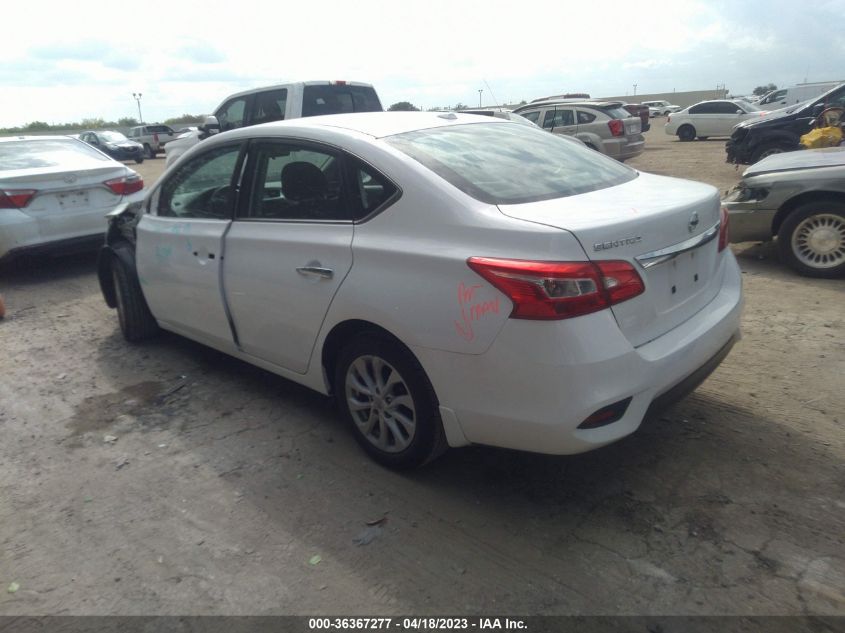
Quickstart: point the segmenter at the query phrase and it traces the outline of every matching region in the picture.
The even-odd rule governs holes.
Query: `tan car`
[[[573,136],[592,148],[620,161],[624,161],[639,155],[644,151],[644,138],[641,132],[641,120],[625,110],[621,102],[613,101],[591,101],[549,100],[528,104],[513,111],[552,133]]]

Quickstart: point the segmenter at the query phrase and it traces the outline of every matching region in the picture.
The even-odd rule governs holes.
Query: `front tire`
[[[680,127],[677,132],[678,138],[683,142],[688,142],[694,140],[696,136],[696,132],[694,127],[690,125],[686,124]]]
[[[142,292],[137,276],[133,271],[129,271],[127,267],[116,255],[112,260],[111,268],[120,327],[125,339],[131,342],[139,342],[152,337],[158,332],[158,325],[150,311]]]
[[[144,157],[140,157],[135,159],[136,164],[142,164],[144,161]]]
[[[757,148],[751,156],[751,164],[755,163],[769,156],[790,151],[791,148],[786,147],[785,145],[774,143],[770,143]]]
[[[845,204],[834,201],[807,202],[797,207],[784,220],[778,232],[778,246],[782,259],[799,274],[822,278],[832,278],[845,275]]]
[[[421,466],[437,457],[448,448],[439,413],[438,402],[432,386],[420,364],[407,348],[387,336],[373,332],[357,336],[340,351],[335,370],[334,389],[340,411],[351,425],[355,438],[365,451],[378,463],[394,469],[408,469]]]

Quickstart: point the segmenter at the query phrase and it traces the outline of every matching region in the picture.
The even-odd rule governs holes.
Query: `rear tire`
[[[421,466],[433,460],[448,448],[439,412],[439,406],[433,387],[416,358],[403,346],[388,336],[375,332],[359,334],[340,351],[335,369],[334,391],[339,409],[351,426],[355,438],[365,451],[378,463],[394,469],[409,469]]]
[[[701,141],[705,141],[710,137],[704,136],[698,136],[697,139]]]
[[[125,339],[131,342],[139,342],[152,337],[157,333],[159,328],[155,319],[151,313],[144,297],[136,274],[128,270],[126,266],[116,255],[112,260],[111,268],[120,327]]]
[[[688,124],[684,124],[678,129],[677,134],[678,138],[683,142],[688,142],[694,140],[696,136],[696,132],[693,126]]]
[[[782,259],[799,274],[821,278],[833,278],[845,275],[845,203],[821,200],[803,204],[795,208],[784,220],[778,232],[778,248]]]

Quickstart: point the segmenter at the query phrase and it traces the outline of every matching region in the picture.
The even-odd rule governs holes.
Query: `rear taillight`
[[[608,122],[608,126],[613,137],[614,136],[624,136],[624,122],[619,119],[612,119]]]
[[[14,209],[18,209],[26,207],[38,191],[31,189],[24,190],[0,190],[0,208]]]
[[[559,320],[596,312],[636,296],[644,292],[644,283],[632,265],[624,261],[574,262],[553,262],[471,257],[467,262],[472,269],[506,295],[513,303],[511,318],[539,320]]]
[[[720,252],[727,247],[729,240],[729,215],[727,210],[725,207],[721,207],[720,212],[720,221],[718,243],[718,251]]]
[[[104,183],[111,191],[118,195],[126,195],[137,192],[143,189],[144,185],[143,179],[137,174],[132,174],[134,175],[121,177],[109,180]]]

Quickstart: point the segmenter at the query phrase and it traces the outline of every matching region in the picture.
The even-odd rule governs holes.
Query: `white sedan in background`
[[[143,179],[134,171],[80,140],[67,136],[19,136],[0,138],[0,263],[25,253],[74,251],[101,244],[106,223],[105,215],[124,203],[143,200]]]
[[[164,327],[328,395],[333,393],[358,442],[377,462],[399,468],[419,466],[451,447],[477,443],[552,454],[576,453],[604,446],[635,431],[648,411],[693,389],[724,358],[738,336],[742,299],[740,271],[728,245],[727,218],[715,187],[636,171],[596,152],[533,127],[488,117],[450,113],[389,112],[336,115],[282,121],[225,132],[196,146],[159,180],[144,202],[113,216],[98,271],[106,304],[117,309],[121,329],[129,341],[140,341]]]
[[[670,115],[665,126],[665,132],[670,135],[676,135],[681,141],[704,140],[712,136],[722,136],[727,137],[731,135],[733,127],[744,120],[765,116],[768,112],[744,100],[712,100],[701,102]]]

